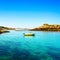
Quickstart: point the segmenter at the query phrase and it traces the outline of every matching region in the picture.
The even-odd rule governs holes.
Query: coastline
[[[0,34],[10,32],[9,30],[15,30],[15,28],[11,28],[2,26],[0,26]]]
[[[22,28],[16,29],[18,28],[12,28],[1,26],[0,27],[0,34],[3,33],[9,32],[9,30],[21,31],[25,30],[23,31],[27,30],[25,31],[29,30],[27,31],[38,31],[51,32],[60,32],[60,25],[56,24],[58,25],[56,25],[44,24],[43,25],[36,28],[29,29],[27,28]]]
[[[0,34],[9,32],[11,31],[5,30],[7,31],[2,30],[2,32],[0,29]]]
[[[31,31],[50,31],[55,32],[53,31],[60,32],[60,25],[55,25],[43,24],[42,26],[35,28],[31,29]]]

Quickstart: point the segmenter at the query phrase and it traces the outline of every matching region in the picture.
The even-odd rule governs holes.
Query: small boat
[[[24,36],[35,36],[35,34],[33,33],[27,33],[25,34],[24,32]]]

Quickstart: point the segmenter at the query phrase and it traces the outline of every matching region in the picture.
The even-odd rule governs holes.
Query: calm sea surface
[[[28,33],[31,31],[10,31],[10,33],[8,33],[0,34],[0,60],[60,60],[60,32],[45,32],[33,31],[31,32],[35,34],[35,36],[33,37],[28,37],[23,35],[23,33]]]

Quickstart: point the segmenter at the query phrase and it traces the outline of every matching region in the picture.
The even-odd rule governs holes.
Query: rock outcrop
[[[43,25],[37,28],[32,29],[30,30],[39,31],[60,31],[60,25],[55,25],[43,24]]]

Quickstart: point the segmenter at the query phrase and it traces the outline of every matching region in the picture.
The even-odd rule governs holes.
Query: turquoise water
[[[10,31],[10,33],[8,33],[0,34],[0,60],[60,60],[60,32],[43,32],[37,31],[33,31],[31,32],[36,34],[35,35],[34,37],[27,37],[22,34],[24,33],[28,33],[31,31]]]

